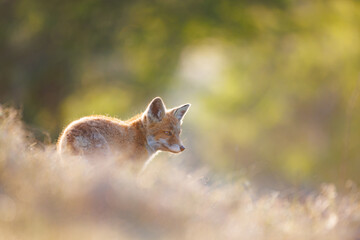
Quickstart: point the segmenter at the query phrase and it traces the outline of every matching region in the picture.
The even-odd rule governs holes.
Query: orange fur
[[[78,155],[88,157],[118,156],[125,160],[129,160],[143,164],[147,160],[155,153],[159,150],[177,153],[185,149],[182,145],[179,137],[180,133],[180,127],[182,119],[191,104],[187,104],[177,108],[167,110],[162,100],[159,97],[152,100],[145,112],[126,121],[122,121],[118,119],[104,116],[92,116],[84,117],[69,124],[60,136],[57,145],[58,153],[63,154]]]

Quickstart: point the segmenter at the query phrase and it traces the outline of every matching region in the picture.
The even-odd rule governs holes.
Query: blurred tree
[[[122,87],[139,94],[138,102],[143,102],[143,98],[165,90],[169,84],[182,48],[187,44],[206,37],[224,35],[228,38],[241,38],[253,34],[252,20],[246,14],[246,6],[253,3],[249,1],[111,1],[90,0],[70,1],[16,0],[12,1],[2,0],[0,4],[1,17],[0,21],[1,37],[0,43],[1,85],[1,102],[9,101],[19,106],[23,106],[25,120],[37,124],[36,115],[42,112],[54,123],[48,126],[53,134],[59,131],[61,117],[58,106],[64,98],[78,89],[86,86],[88,79],[81,82],[78,75],[89,70],[80,68],[90,59],[105,59],[100,71],[104,72],[102,78],[96,78],[92,85],[101,85],[114,82],[121,82]],[[114,55],[118,56],[117,61],[110,63],[119,70],[111,77],[112,71],[107,72],[106,59]],[[281,7],[286,5],[284,1],[264,1],[267,5]]]
[[[360,134],[360,117],[357,82],[360,66],[360,2],[355,0],[332,1],[314,0],[293,1],[287,0],[258,1],[212,0],[105,1],[97,0],[61,1],[29,0],[0,0],[0,102],[22,106],[26,123],[50,132],[54,140],[64,125],[73,119],[86,114],[100,113],[122,116],[130,116],[156,95],[165,96],[171,104],[181,104],[185,98],[195,104],[189,116],[192,137],[189,141],[195,151],[192,156],[210,162],[216,169],[253,172],[264,178],[281,179],[296,184],[300,182],[313,181],[319,178],[327,180],[352,178],[358,181]]]

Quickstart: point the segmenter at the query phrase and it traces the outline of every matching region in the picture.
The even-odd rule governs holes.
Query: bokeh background
[[[169,108],[189,102],[192,106],[184,121],[183,136],[187,151],[176,157],[179,165],[191,170],[206,166],[222,176],[245,177],[264,186],[280,188],[291,186],[310,186],[322,182],[333,182],[340,185],[350,179],[360,184],[360,2],[356,0],[258,0],[254,1],[208,0],[107,1],[97,0],[0,0],[0,103],[20,108],[28,127],[40,141],[55,143],[63,127],[74,119],[90,114],[106,114],[126,119],[143,110],[153,97],[161,96]]]

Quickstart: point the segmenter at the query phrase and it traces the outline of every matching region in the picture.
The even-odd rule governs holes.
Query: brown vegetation
[[[332,184],[323,185],[319,193],[289,198],[278,194],[256,195],[253,189],[247,188],[239,181],[208,184],[201,180],[204,174],[198,173],[190,174],[167,163],[157,161],[141,176],[133,176],[124,168],[114,168],[111,161],[91,164],[75,158],[61,160],[56,153],[53,145],[39,147],[25,130],[16,112],[9,109],[0,109],[0,239],[190,239],[354,239],[358,239],[360,222],[360,193],[354,184],[348,183],[347,193],[338,194]]]

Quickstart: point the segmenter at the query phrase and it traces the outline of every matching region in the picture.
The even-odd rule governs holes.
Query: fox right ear
[[[173,109],[172,112],[175,117],[180,121],[181,124],[182,122],[182,120],[188,110],[191,105],[191,104],[187,103],[189,104],[185,104],[179,107]]]
[[[146,115],[149,122],[160,122],[163,118],[165,115],[166,109],[164,104],[161,98],[159,97],[155,97],[148,106],[145,112],[145,116]]]

